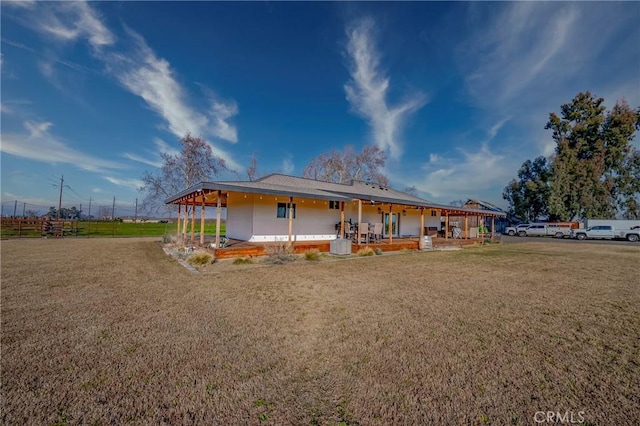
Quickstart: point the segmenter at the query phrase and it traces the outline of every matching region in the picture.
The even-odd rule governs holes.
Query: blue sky
[[[257,156],[259,173],[280,172],[299,176],[311,158],[328,150],[376,143],[389,155],[385,171],[395,188],[416,187],[422,197],[445,204],[456,199],[479,198],[503,205],[502,190],[525,159],[553,153],[551,133],[543,128],[550,113],[586,89],[605,99],[608,107],[624,97],[633,108],[640,104],[640,2],[555,2],[413,2],[409,3],[365,2],[53,2],[1,2],[1,58],[2,204],[4,214],[12,214],[17,199],[19,211],[57,205],[59,179],[64,174],[63,206],[111,205],[114,196],[123,215],[133,208],[143,172],[158,167],[160,152],[174,152],[179,138],[187,131],[204,136],[219,156],[243,175],[253,153]]]

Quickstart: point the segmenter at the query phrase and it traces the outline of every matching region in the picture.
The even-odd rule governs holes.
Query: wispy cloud
[[[152,140],[155,146],[155,150],[146,150],[144,155],[127,152],[122,154],[123,157],[127,159],[159,168],[162,166],[162,158],[160,154],[164,153],[175,156],[179,154],[179,151],[169,145],[161,139],[156,137]]]
[[[139,179],[133,179],[119,178],[111,176],[103,176],[104,179],[113,184],[119,186],[129,188],[133,190],[137,190],[145,184]]]
[[[113,34],[102,22],[98,13],[84,1],[62,2],[43,2],[21,1],[19,2],[3,2],[5,4],[13,6],[17,9],[24,9],[28,16],[22,21],[24,25],[49,37],[53,40],[65,42],[74,42],[78,40],[87,40],[91,47],[95,50],[115,43],[116,38]]]
[[[509,117],[505,117],[500,120],[492,126],[491,127],[488,132],[489,140],[489,141],[494,139],[497,135],[498,133],[503,127],[511,118],[510,115]]]
[[[548,79],[551,75],[561,77],[563,73],[569,75],[573,74],[565,67],[574,67],[568,59],[565,50],[575,23],[578,18],[578,10],[570,5],[562,8],[555,7],[553,11],[549,8],[534,2],[514,2],[500,8],[501,12],[490,17],[485,25],[479,25],[459,50],[461,66],[466,76],[465,80],[470,93],[481,102],[502,106],[518,98],[530,85],[539,83],[539,79]],[[559,62],[564,64],[558,68]]]
[[[54,125],[50,122],[26,121],[23,124],[28,133],[24,134],[3,134],[0,149],[3,153],[45,163],[66,163],[87,171],[97,172],[112,169],[119,169],[124,167],[117,163],[97,158],[73,149],[50,133],[50,128]]]
[[[188,132],[210,138],[222,140],[234,143],[238,141],[238,133],[236,128],[230,121],[238,112],[238,107],[235,101],[223,101],[218,98],[210,98],[211,108],[204,113],[191,106],[188,92],[178,81],[177,73],[167,60],[157,55],[140,34],[126,27],[124,37],[130,46],[129,50],[120,50],[116,44],[116,38],[112,31],[102,22],[99,14],[89,3],[82,2],[61,2],[39,3],[24,24],[38,31],[46,34],[56,40],[69,41],[86,40],[92,48],[91,53],[95,58],[104,62],[109,74],[116,78],[126,90],[142,98],[150,108],[165,121],[167,130],[180,138]],[[40,70],[54,86],[60,82],[51,60],[69,66],[75,65],[56,59],[40,62]],[[230,154],[213,142],[209,141],[216,155],[220,155],[230,167],[238,166]],[[15,43],[16,47],[33,50],[26,46]],[[137,161],[135,154],[131,154],[135,158],[127,157]]]
[[[237,105],[232,101],[226,103],[219,100],[212,100],[212,107],[209,116],[198,112],[189,105],[187,93],[178,82],[174,71],[168,61],[158,57],[141,36],[128,28],[127,33],[134,42],[133,53],[114,53],[103,56],[110,71],[127,90],[145,100],[149,107],[166,121],[169,131],[180,138],[189,132],[197,135],[208,136],[232,142],[237,142],[237,129],[227,121],[238,113]],[[214,153],[224,159],[230,167],[239,167],[228,152],[209,141]]]
[[[491,152],[488,145],[484,144],[476,151],[465,151],[459,150],[459,155],[454,157],[447,157],[432,155],[429,162],[424,164],[422,168],[425,174],[423,179],[415,184],[417,188],[433,197],[441,198],[446,196],[452,199],[459,198],[483,196],[491,198],[495,201],[496,195],[495,188],[504,186],[512,175],[513,171],[509,162],[505,161],[505,156]]]
[[[29,9],[33,8],[36,4],[36,0],[18,0],[16,1],[11,0],[7,1],[3,1],[3,6],[7,6],[19,8],[24,9]]]
[[[168,61],[157,57],[141,36],[129,29],[128,34],[134,42],[134,51],[126,56],[120,53],[107,55],[105,59],[110,70],[126,89],[145,100],[149,107],[165,119],[168,124],[168,130],[180,137],[189,132],[200,134],[206,127],[207,117],[194,111],[187,105],[185,92],[175,78],[174,73]]]
[[[293,161],[293,157],[289,154],[282,160],[281,167],[281,172],[284,174],[290,175],[294,173],[295,167]]]
[[[101,21],[96,11],[85,2],[78,1],[76,2],[61,2],[39,8],[42,12],[43,16],[38,26],[39,30],[59,39],[72,41],[79,39],[86,38],[92,47],[98,49],[104,46],[113,44],[115,41],[115,37],[112,33]]]
[[[212,105],[212,120],[213,120],[211,132],[215,137],[235,143],[238,142],[237,129],[226,121],[239,113],[238,112],[238,108],[236,102],[225,103],[217,101],[214,101]]]
[[[426,98],[422,93],[413,94],[400,103],[394,106],[390,106],[387,101],[390,84],[390,79],[379,70],[379,54],[376,49],[373,38],[374,21],[370,19],[365,19],[358,22],[347,30],[348,40],[347,52],[351,61],[350,68],[351,80],[344,86],[348,100],[355,112],[367,120],[372,129],[375,142],[381,149],[389,152],[392,158],[399,158],[402,152],[402,144],[400,137],[402,128],[408,116],[423,106],[426,102]]]

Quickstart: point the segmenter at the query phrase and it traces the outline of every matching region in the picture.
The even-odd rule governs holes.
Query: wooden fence
[[[2,237],[42,237],[47,236],[58,237],[62,237],[66,235],[77,235],[82,228],[78,228],[78,221],[53,220],[43,219],[4,218],[4,216],[1,221],[1,233]]]

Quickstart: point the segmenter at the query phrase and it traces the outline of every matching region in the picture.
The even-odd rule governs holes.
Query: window
[[[435,211],[437,210],[431,210],[431,216],[434,217],[435,217],[437,212]]]
[[[340,209],[340,202],[338,201],[329,201],[329,209]]]
[[[289,203],[279,203],[281,202],[277,203],[277,218],[288,218],[289,216]],[[294,203],[292,205],[293,213],[293,217],[295,220],[296,216],[296,204]]]

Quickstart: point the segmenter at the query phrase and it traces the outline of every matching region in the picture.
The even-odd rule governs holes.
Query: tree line
[[[142,203],[143,209],[150,212],[158,212],[165,209],[164,200],[200,182],[213,180],[224,172],[232,172],[241,180],[240,172],[229,169],[224,160],[214,154],[211,147],[204,138],[188,133],[179,140],[180,150],[177,154],[162,153],[162,165],[158,170],[145,172],[142,177],[143,185],[140,190],[144,195]],[[304,169],[303,177],[337,183],[346,183],[353,179],[370,181],[388,187],[388,177],[381,172],[386,162],[386,153],[376,145],[366,145],[359,153],[351,146],[321,154],[311,159]],[[245,172],[248,180],[253,181],[260,177],[256,156],[253,155]],[[406,189],[415,192],[415,187]]]
[[[555,146],[554,153],[548,158],[540,156],[533,160],[526,160],[519,169],[516,179],[512,179],[503,190],[503,197],[509,204],[509,213],[527,223],[544,217],[556,221],[565,221],[589,218],[615,218],[640,219],[640,152],[631,144],[640,125],[640,108],[633,110],[625,100],[617,101],[612,110],[606,111],[603,98],[597,98],[588,91],[579,93],[570,103],[561,105],[560,114],[550,113],[545,129],[551,130]]]
[[[631,144],[640,125],[640,109],[633,110],[624,100],[618,101],[610,111],[605,110],[604,99],[596,97],[588,92],[579,94],[569,103],[561,105],[560,114],[551,113],[545,128],[551,130],[555,146],[554,154],[548,158],[541,156],[523,163],[516,178],[510,181],[503,191],[503,197],[509,204],[509,212],[524,221],[533,221],[543,217],[553,220],[567,221],[583,218],[640,218],[640,152]],[[233,172],[241,180],[240,172],[229,169],[224,160],[214,154],[210,145],[201,137],[188,133],[178,141],[181,148],[177,154],[162,153],[162,167],[152,172],[146,171],[142,177],[143,209],[150,212],[165,210],[164,200],[173,195],[202,181],[212,181],[224,172]],[[323,153],[311,159],[304,169],[302,177],[338,183],[346,183],[353,179],[370,181],[387,187],[390,182],[383,172],[386,160],[385,151],[374,145],[366,145],[358,152],[351,146]],[[260,177],[256,156],[254,154],[245,172],[248,180],[253,181]],[[407,187],[404,191],[416,195],[416,187]]]

